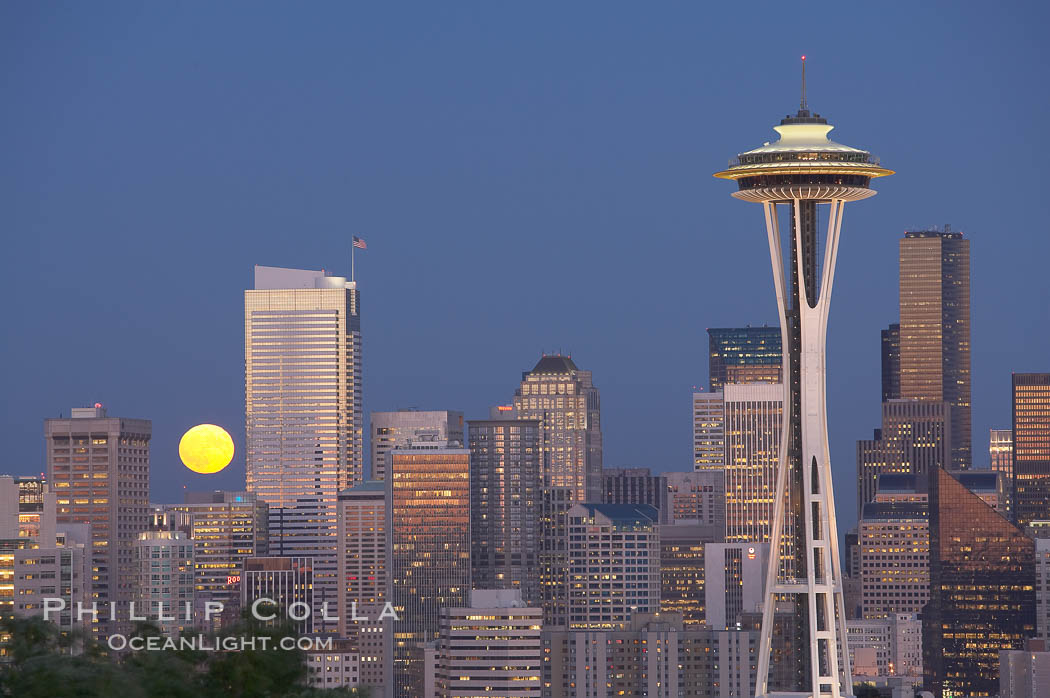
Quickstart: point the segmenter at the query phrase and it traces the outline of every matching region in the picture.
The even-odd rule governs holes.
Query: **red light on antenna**
[[[806,56],[804,55],[802,55],[801,58],[802,61],[806,60]]]
[[[96,409],[101,408],[103,407],[102,403],[98,402],[97,401],[94,405],[94,406]]]

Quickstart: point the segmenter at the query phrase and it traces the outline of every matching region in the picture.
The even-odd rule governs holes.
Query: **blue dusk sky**
[[[156,503],[181,501],[183,490],[244,487],[243,294],[255,264],[348,271],[351,234],[368,240],[356,266],[362,299],[366,412],[404,407],[463,410],[469,419],[510,400],[521,376],[546,351],[568,351],[601,389],[606,466],[647,466],[659,471],[691,468],[691,390],[707,381],[705,328],[777,322],[761,208],[729,197],[734,185],[710,177],[735,154],[776,138],[771,127],[799,105],[799,55],[808,54],[809,105],[836,126],[833,139],[874,152],[898,175],[875,182],[880,196],[847,206],[831,318],[828,370],[830,435],[841,528],[855,519],[855,442],[879,425],[879,330],[897,318],[897,244],[904,231],[948,223],[972,240],[974,464],[986,468],[989,427],[1010,427],[1010,371],[1050,371],[1048,201],[1048,11],[1046,3],[524,3],[10,2],[0,5],[0,224],[3,235],[2,473],[31,474],[43,470],[42,419],[100,401],[112,415],[153,419],[151,488]],[[203,421],[223,425],[234,435],[239,454],[219,476],[195,476],[178,463],[177,442],[184,429]]]

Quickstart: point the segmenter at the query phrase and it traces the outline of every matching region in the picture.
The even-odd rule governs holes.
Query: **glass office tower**
[[[359,295],[355,282],[320,271],[255,266],[255,288],[245,291],[246,447],[247,490],[269,505],[269,546],[271,555],[311,557],[317,612],[326,600],[333,605],[339,593],[336,575],[337,493],[363,480],[363,426],[361,392],[361,345]],[[334,624],[320,628],[334,631]]]
[[[709,328],[709,391],[714,392],[720,390],[726,383],[751,383],[755,382],[782,383],[782,341],[780,327],[747,327],[742,328]]]
[[[999,687],[999,651],[1025,648],[1025,639],[1036,634],[1035,573],[1035,543],[1018,528],[994,510],[946,471],[939,468],[930,472],[929,489],[930,532],[930,600],[923,613],[923,659],[925,687],[937,696],[997,695]]]
[[[388,514],[390,592],[388,598],[399,615],[392,632],[393,656],[391,684],[394,698],[417,698],[424,695],[425,669],[423,643],[436,641],[440,625],[439,609],[467,606],[471,583],[470,516],[470,451],[455,443],[435,441],[417,443],[390,451],[386,487]]]

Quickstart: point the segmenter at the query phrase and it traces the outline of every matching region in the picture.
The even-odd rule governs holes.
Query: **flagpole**
[[[354,255],[354,251],[355,247],[354,242],[352,237],[351,252],[351,281],[354,282],[355,280]]]

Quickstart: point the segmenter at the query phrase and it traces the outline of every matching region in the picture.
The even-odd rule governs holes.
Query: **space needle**
[[[826,417],[826,330],[845,203],[874,196],[871,179],[894,174],[868,152],[836,143],[827,137],[834,127],[818,114],[809,112],[806,100],[805,55],[802,59],[802,93],[799,111],[774,127],[780,139],[739,155],[714,177],[737,181],[735,198],[763,205],[784,349],[784,418],[776,481],[774,512],[770,533],[771,551],[765,589],[755,695],[761,697],[836,698],[853,695],[848,649]],[[774,622],[780,622],[785,613],[794,615],[793,631],[780,630],[792,643],[778,659],[776,686],[771,691],[769,674]],[[825,207],[827,232],[822,245],[817,226]],[[791,240],[783,245],[781,230],[782,216]]]

